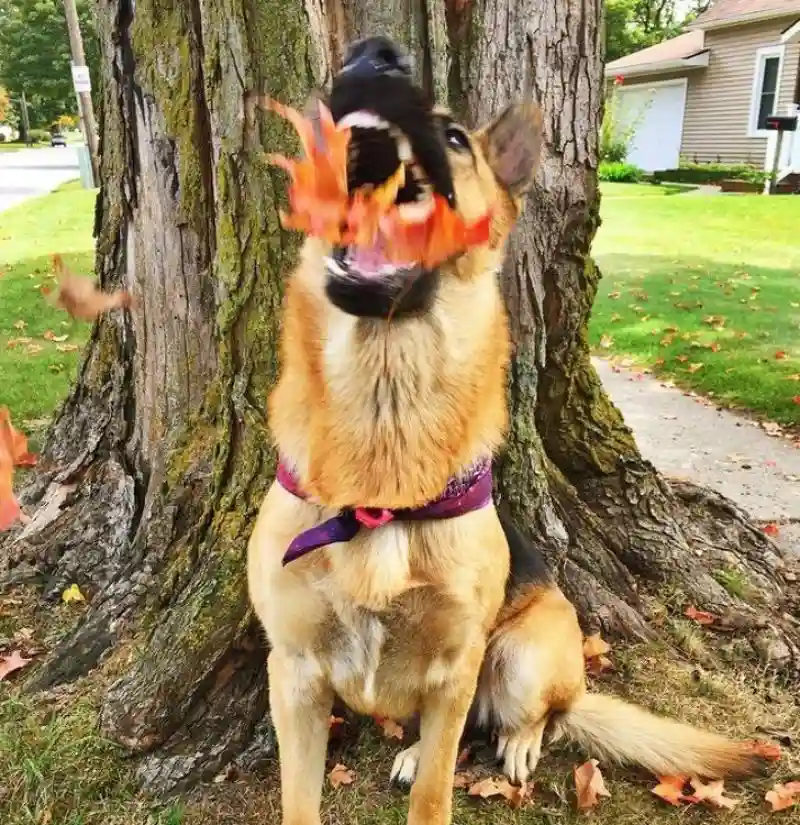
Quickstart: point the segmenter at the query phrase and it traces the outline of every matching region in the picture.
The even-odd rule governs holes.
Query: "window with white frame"
[[[767,136],[766,119],[776,113],[783,64],[784,46],[777,46],[757,50],[754,73],[754,77],[748,129],[750,136]]]

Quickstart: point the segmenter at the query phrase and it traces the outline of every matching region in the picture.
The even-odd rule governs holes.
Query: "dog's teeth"
[[[391,125],[374,113],[367,111],[357,111],[348,114],[339,121],[338,126],[340,129],[353,128],[389,130]]]
[[[329,271],[333,272],[335,274],[343,277],[347,275],[347,270],[343,268],[339,262],[334,258],[330,256],[326,256],[324,260],[325,260],[325,264]]]
[[[398,156],[400,161],[406,164],[410,164],[413,159],[413,152],[410,141],[404,136],[401,135],[396,138]]]

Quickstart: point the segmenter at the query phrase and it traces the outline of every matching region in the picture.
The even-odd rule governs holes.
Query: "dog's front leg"
[[[268,659],[270,709],[277,734],[280,764],[283,825],[320,825],[320,807],[333,694],[314,661],[273,648]]]
[[[418,744],[419,758],[415,781],[411,789],[408,825],[449,825],[451,819],[454,773],[460,739],[475,690],[484,651],[483,645],[476,644],[469,651],[458,671],[458,678],[450,682],[442,689],[430,692],[424,699],[421,711],[421,723],[420,740]]]

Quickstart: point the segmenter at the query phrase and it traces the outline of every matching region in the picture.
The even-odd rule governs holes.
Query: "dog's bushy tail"
[[[752,744],[739,742],[652,713],[612,696],[587,693],[556,720],[555,737],[565,737],[585,748],[592,756],[614,762],[640,765],[658,776],[684,774],[715,778],[750,775],[760,771],[766,763],[752,751]]]

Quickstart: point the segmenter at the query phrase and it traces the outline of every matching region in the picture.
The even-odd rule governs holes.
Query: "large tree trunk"
[[[529,93],[544,110],[546,148],[534,191],[513,242],[504,281],[517,345],[509,384],[514,423],[498,471],[498,494],[545,549],[588,629],[639,639],[664,631],[648,624],[663,585],[670,584],[670,610],[690,603],[728,616],[735,633],[771,664],[794,676],[800,662],[797,610],[789,603],[779,551],[733,505],[708,491],[664,481],[639,454],[630,432],[604,393],[589,360],[586,327],[600,276],[588,254],[598,222],[597,133],[602,104],[600,0],[208,0],[137,0],[98,0],[98,28],[103,46],[102,123],[102,190],[97,207],[98,268],[104,287],[127,286],[140,298],[136,312],[105,317],[96,325],[75,388],[52,422],[39,472],[22,497],[34,520],[5,539],[0,556],[1,582],[37,581],[49,600],[75,581],[91,598],[87,612],[30,679],[32,689],[79,678],[108,655],[125,656],[124,674],[107,691],[102,716],[104,731],[140,756],[140,778],[153,790],[167,790],[213,774],[232,759],[249,768],[271,754],[273,743],[266,705],[264,650],[246,599],[244,556],[252,520],[272,477],[274,459],[264,413],[277,368],[275,353],[283,275],[294,259],[298,239],[282,230],[278,218],[286,181],[263,161],[263,149],[293,151],[295,146],[283,123],[244,106],[244,91],[258,89],[297,106],[313,86],[326,83],[349,40],[364,33],[387,33],[405,43],[415,56],[419,78],[473,125],[487,119],[510,99]],[[729,593],[711,573],[734,566],[747,576],[749,603]]]

